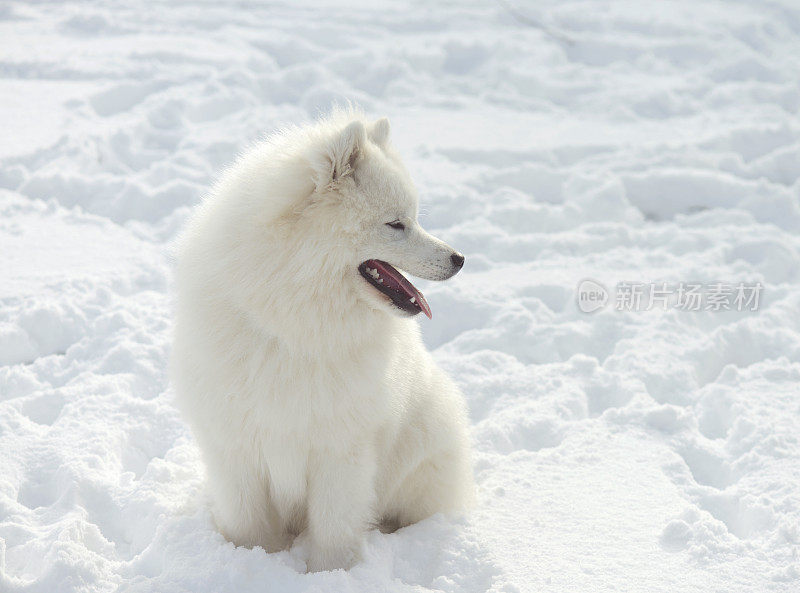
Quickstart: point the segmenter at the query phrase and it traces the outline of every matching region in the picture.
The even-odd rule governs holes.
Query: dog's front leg
[[[376,467],[374,451],[367,443],[344,450],[325,450],[312,453],[309,474],[309,489],[308,526],[310,538],[309,570],[313,572],[351,567],[360,559],[365,531],[374,518],[372,517],[375,499],[374,482]]]

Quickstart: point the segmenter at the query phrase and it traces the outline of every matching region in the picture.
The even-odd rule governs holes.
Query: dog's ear
[[[390,133],[390,124],[388,118],[383,117],[370,124],[368,136],[377,145],[382,147],[386,146]]]
[[[335,186],[340,180],[352,173],[358,160],[363,156],[363,150],[367,138],[366,129],[363,123],[357,120],[350,123],[330,141],[320,162],[315,164],[314,171],[316,185],[318,189]]]

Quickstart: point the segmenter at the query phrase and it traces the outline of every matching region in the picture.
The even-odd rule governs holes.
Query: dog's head
[[[341,255],[336,262],[343,267],[344,281],[350,283],[357,297],[373,308],[402,316],[412,316],[422,312],[431,317],[431,311],[424,297],[399,270],[429,280],[445,280],[457,273],[464,265],[464,256],[445,243],[425,231],[418,222],[418,199],[416,190],[399,157],[389,144],[390,125],[386,117],[370,123],[357,119],[328,132],[326,141],[320,142],[318,155],[312,160],[314,191],[301,216],[328,227],[328,231],[317,228],[312,232],[325,234]]]
[[[287,129],[254,146],[226,171],[187,229],[179,248],[179,282],[194,287],[197,299],[221,298],[235,304],[261,327],[289,343],[341,345],[343,332],[373,332],[386,314],[404,317],[431,312],[423,296],[398,270],[429,280],[445,280],[461,270],[464,256],[422,229],[417,219],[418,197],[411,179],[389,143],[389,122],[383,119],[368,123],[358,112],[338,112],[314,125]]]

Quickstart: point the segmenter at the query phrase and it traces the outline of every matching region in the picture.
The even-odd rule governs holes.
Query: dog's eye
[[[405,225],[401,222],[398,220],[397,220],[390,222],[386,223],[386,225],[391,227],[392,228],[400,230],[404,230],[405,229]]]

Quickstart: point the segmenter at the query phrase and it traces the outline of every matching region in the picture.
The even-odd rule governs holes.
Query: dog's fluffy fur
[[[379,259],[426,279],[443,280],[457,272],[452,248],[423,231],[417,222],[417,195],[409,176],[390,144],[388,120],[369,121],[350,109],[312,125],[287,130],[249,149],[225,174],[191,220],[178,249],[176,329],[172,365],[177,402],[193,430],[205,461],[214,516],[223,534],[236,545],[263,546],[268,552],[287,548],[296,534],[306,531],[309,570],[345,568],[358,561],[365,529],[408,525],[437,512],[463,509],[471,500],[473,487],[464,401],[454,385],[436,365],[421,342],[417,323],[363,278],[357,267],[366,260]],[[400,220],[405,230],[385,224]]]

